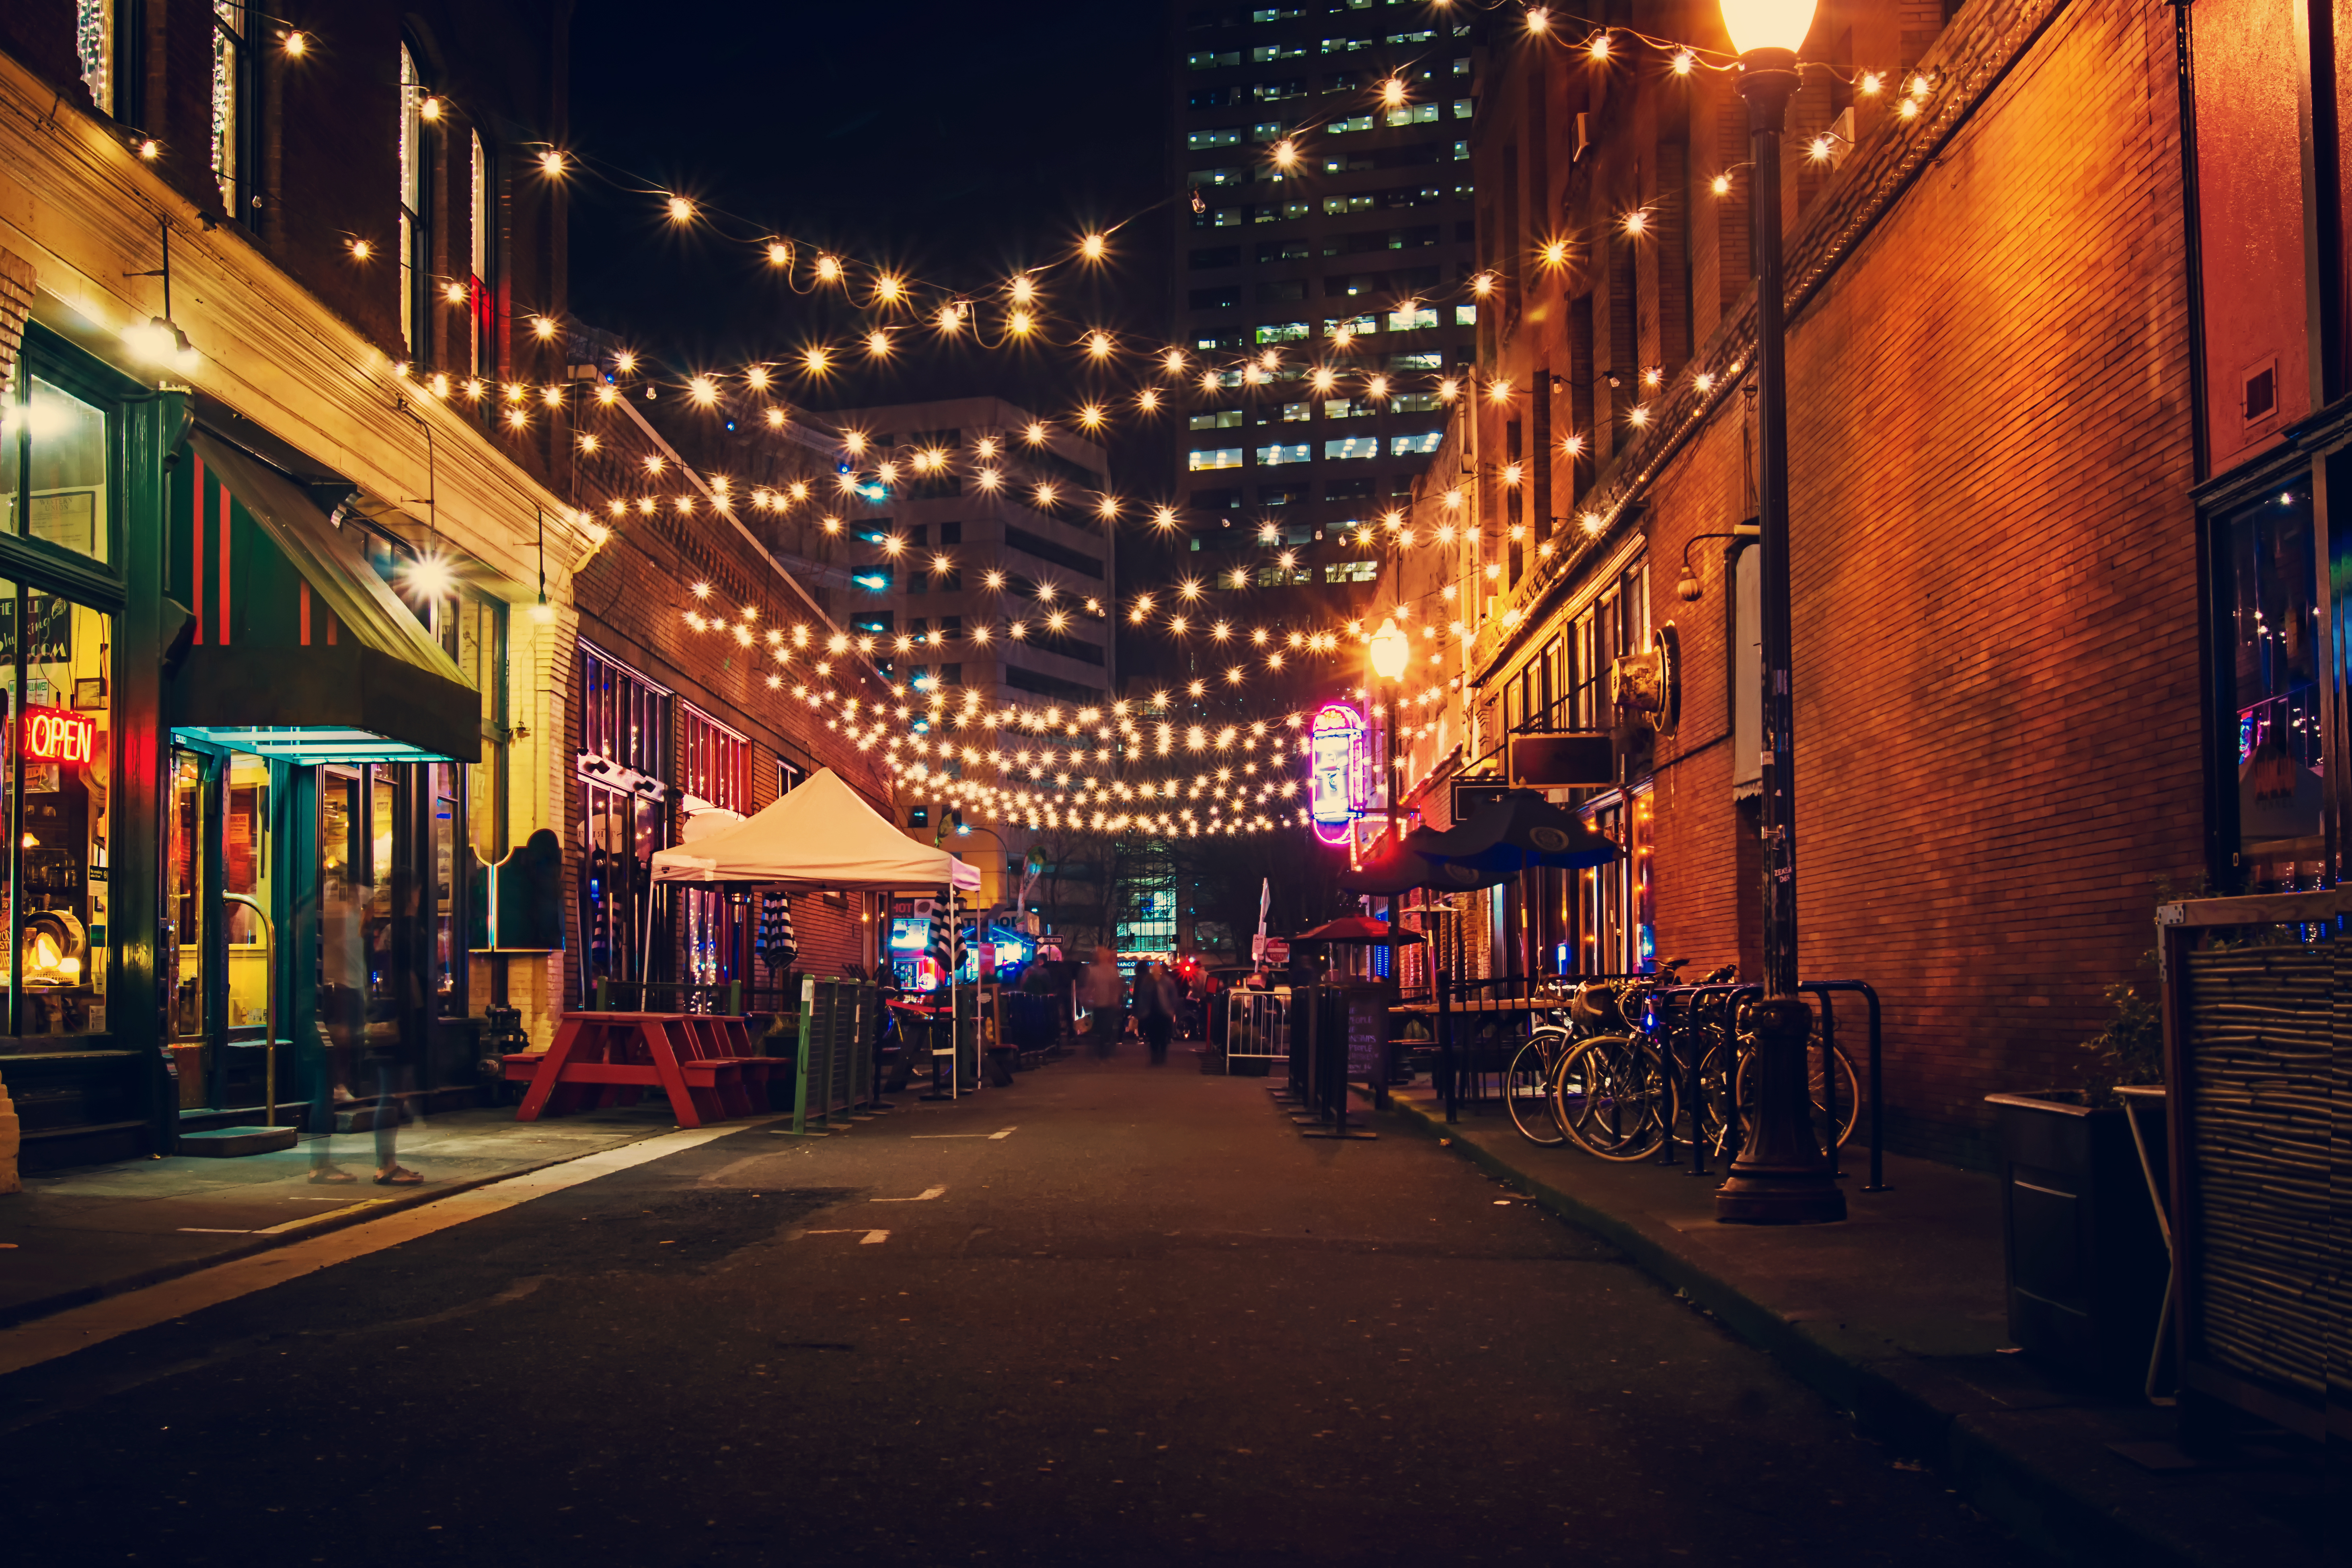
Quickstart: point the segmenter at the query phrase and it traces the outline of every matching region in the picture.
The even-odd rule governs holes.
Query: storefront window
[[[191,752],[174,751],[170,782],[165,923],[162,936],[167,1004],[167,1030],[173,1040],[198,1040],[205,1034],[203,929],[204,887],[204,758]]]
[[[582,647],[579,779],[583,809],[579,854],[580,979],[583,1003],[593,1005],[599,977],[628,981],[668,978],[667,963],[656,972],[655,956],[665,945],[654,940],[650,855],[665,846],[669,695],[592,649]]]
[[[429,783],[434,1013],[438,1018],[464,1017],[467,1009],[465,979],[466,955],[462,946],[454,892],[460,814],[460,766],[436,762],[421,770]]]
[[[2241,510],[2227,523],[2230,592],[2225,635],[2234,701],[2240,863],[2251,892],[2317,885],[2324,873],[2324,769],[2318,684],[2320,640],[2311,487],[2307,479]]]
[[[1627,933],[1627,894],[1626,862],[1622,860],[1580,872],[1582,973],[1590,975],[1618,975],[1629,972]],[[1622,845],[1625,842],[1624,808],[1620,799],[1586,812],[1586,821],[1597,832]]]
[[[0,491],[5,491],[5,532],[26,535],[100,561],[109,559],[110,509],[106,414],[103,411],[35,376],[22,379],[25,392],[10,400],[0,431],[5,433],[5,460],[0,460]]]
[[[747,816],[749,804],[748,739],[690,706],[683,706],[679,779],[689,812],[707,807]],[[680,890],[688,980],[709,986],[739,977],[741,932],[739,904],[733,895],[720,890],[692,888]]]
[[[357,1051],[366,1036],[369,963],[369,907],[372,891],[368,838],[362,830],[365,798],[359,768],[325,765],[318,770],[320,950],[317,1008],[329,1048],[328,1082],[348,1094],[355,1079]]]
[[[226,759],[224,789],[222,877],[227,978],[227,1024],[232,1036],[247,1031],[257,1039],[268,1021],[272,934],[265,929],[265,915],[273,908],[268,812],[270,769],[262,758],[236,753]]]
[[[0,682],[5,682],[15,818],[16,912],[12,956],[19,1036],[73,1036],[101,1033],[107,1029],[109,820],[111,752],[110,662],[112,640],[112,616],[17,584],[0,587]]]

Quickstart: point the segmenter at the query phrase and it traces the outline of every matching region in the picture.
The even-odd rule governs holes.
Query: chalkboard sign
[[[1351,988],[1345,992],[1348,1064],[1347,1078],[1376,1082],[1384,1070],[1387,1030],[1387,989],[1383,987]]]

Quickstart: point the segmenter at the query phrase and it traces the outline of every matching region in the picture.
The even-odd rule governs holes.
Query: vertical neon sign
[[[1327,704],[1315,716],[1309,737],[1309,817],[1318,840],[1336,845],[1346,841],[1354,821],[1362,814],[1364,798],[1363,755],[1364,719],[1357,710],[1342,703]]]

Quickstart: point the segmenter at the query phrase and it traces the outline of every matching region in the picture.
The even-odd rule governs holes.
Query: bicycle
[[[1736,1106],[1738,1118],[1738,1136],[1743,1143],[1752,1137],[1757,1086],[1753,1037],[1738,1029],[1737,1019],[1726,1019],[1708,1027],[1713,1037],[1699,1060],[1701,1140],[1715,1156],[1722,1156],[1731,1144],[1734,1124],[1726,1110]],[[1843,1148],[1858,1125],[1860,1106],[1859,1082],[1853,1064],[1842,1047],[1832,1046],[1830,1071],[1835,1073],[1838,1113],[1837,1145]],[[1809,1041],[1806,1054],[1808,1092],[1815,1138],[1825,1145],[1830,1124],[1821,1052]],[[1726,1068],[1727,1036],[1730,1068]]]
[[[1626,1164],[1654,1155],[1672,1134],[1681,1092],[1671,1051],[1664,1049],[1649,1000],[1654,992],[1676,987],[1685,959],[1668,959],[1645,979],[1585,987],[1571,1006],[1571,1019],[1595,1030],[1559,1065],[1553,1081],[1553,1114],[1566,1134],[1596,1157]],[[1737,972],[1727,968],[1711,973],[1702,983],[1716,983]]]

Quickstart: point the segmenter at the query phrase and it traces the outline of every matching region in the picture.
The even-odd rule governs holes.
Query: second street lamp
[[[1797,51],[1812,24],[1817,0],[1720,0],[1725,25],[1740,54],[1738,89],[1750,108],[1749,201],[1757,304],[1756,372],[1760,647],[1762,673],[1761,822],[1763,837],[1763,998],[1750,1009],[1758,1087],[1752,1131],[1717,1196],[1718,1220],[1745,1223],[1813,1223],[1844,1219],[1846,1205],[1811,1127],[1807,1084],[1811,1015],[1799,990],[1791,661],[1791,610],[1780,162],[1789,102],[1801,85]]]
[[[1397,731],[1402,677],[1410,667],[1412,651],[1410,636],[1391,619],[1384,619],[1380,630],[1369,642],[1367,651],[1374,674],[1390,686],[1386,695],[1383,728],[1385,738],[1384,786],[1390,854],[1401,848],[1401,826],[1397,768]],[[1389,901],[1389,944],[1390,980],[1402,990],[1396,899],[1391,894]],[[1384,1097],[1386,1084],[1379,1086]]]

